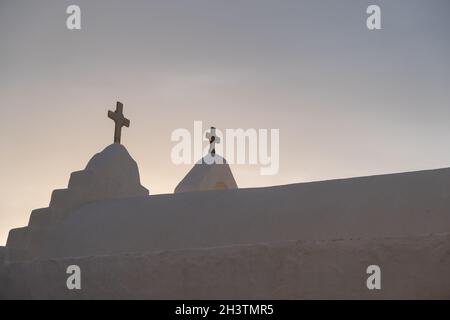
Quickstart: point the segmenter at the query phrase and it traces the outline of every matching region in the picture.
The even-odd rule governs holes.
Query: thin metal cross
[[[114,143],[121,143],[121,130],[123,126],[128,127],[130,126],[130,121],[126,118],[124,117],[123,112],[123,105],[121,102],[117,102],[115,111],[108,111],[108,117],[114,121],[115,123],[114,139]]]
[[[210,145],[209,152],[214,158],[215,154],[215,145],[216,143],[220,143],[220,138],[217,136],[215,131],[216,129],[215,127],[211,127],[210,129],[210,133],[206,133],[206,138],[209,139]]]

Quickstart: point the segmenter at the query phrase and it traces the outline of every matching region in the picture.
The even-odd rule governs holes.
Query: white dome
[[[183,180],[179,183],[175,189],[175,193],[198,191],[202,191],[224,189],[235,189],[238,187],[232,173],[230,168],[225,159],[215,154],[214,158],[215,162],[210,161],[212,156],[207,156],[203,158],[197,163],[194,166],[188,173]]]

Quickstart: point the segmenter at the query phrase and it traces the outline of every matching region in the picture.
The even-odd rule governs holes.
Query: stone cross
[[[110,111],[108,111],[108,117],[114,121],[115,123],[114,139],[114,143],[121,143],[121,130],[123,126],[128,127],[130,126],[130,121],[124,117],[123,112],[123,105],[121,102],[117,102],[116,106],[116,110],[114,112]]]
[[[206,133],[206,138],[209,139],[210,145],[209,152],[214,158],[215,154],[215,145],[216,143],[220,143],[220,138],[217,136],[215,131],[216,129],[215,127],[211,127],[210,129],[210,133]]]

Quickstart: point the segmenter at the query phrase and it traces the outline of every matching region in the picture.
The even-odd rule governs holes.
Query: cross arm
[[[111,111],[108,111],[108,117],[113,120],[115,120],[115,113]]]

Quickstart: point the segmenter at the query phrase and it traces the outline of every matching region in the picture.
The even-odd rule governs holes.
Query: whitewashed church
[[[130,127],[130,121],[123,115],[123,106],[119,101],[115,111],[107,114],[115,123],[114,142],[89,160],[83,170],[71,173],[67,188],[53,191],[48,207],[32,210],[27,226],[11,230],[5,247],[0,247],[0,299],[291,299],[314,298],[376,299],[399,298],[450,298],[450,254],[450,168],[442,169],[248,189],[239,188],[227,162],[209,164],[201,158],[176,187],[173,194],[153,195],[140,182],[138,165],[121,142],[121,127]],[[67,288],[67,268],[74,265],[81,270],[81,290]],[[369,286],[370,266],[377,266],[381,272],[381,287]],[[215,153],[214,144],[218,143],[212,126],[208,136],[212,147],[206,157],[222,157]]]

